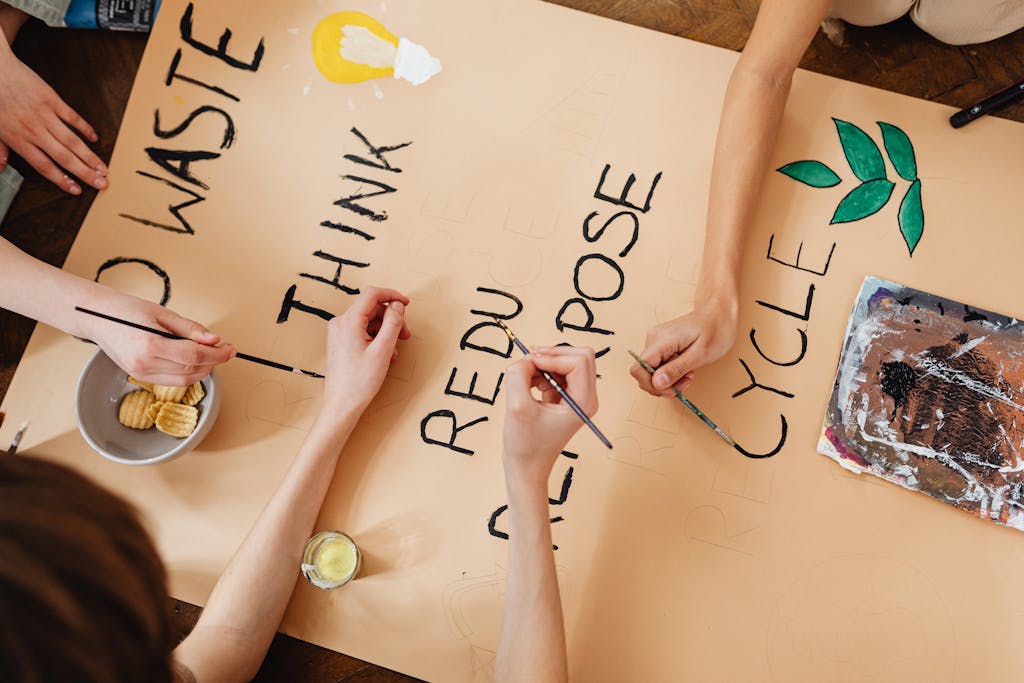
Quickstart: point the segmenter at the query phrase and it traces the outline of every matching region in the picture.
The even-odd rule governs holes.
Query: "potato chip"
[[[128,376],[127,381],[131,384],[138,386],[152,393],[154,385],[152,383],[143,381],[130,376]]]
[[[157,400],[154,395],[154,400],[149,406],[146,411],[146,416],[150,419],[152,423],[155,423],[156,418],[159,413],[160,409],[164,404],[164,402]]]
[[[199,412],[197,408],[176,403],[164,402],[155,420],[156,428],[160,431],[169,435],[181,438],[189,436],[195,429],[197,425]]]
[[[181,403],[190,406],[196,406],[205,396],[205,392],[202,386],[201,382],[197,381],[188,387],[184,397],[181,399]]]
[[[122,425],[135,429],[148,429],[153,426],[154,422],[147,414],[147,410],[155,399],[153,394],[144,390],[130,392],[124,397],[120,406],[118,419]]]
[[[166,402],[180,403],[185,395],[189,387],[175,387],[155,384],[152,391],[158,400]]]

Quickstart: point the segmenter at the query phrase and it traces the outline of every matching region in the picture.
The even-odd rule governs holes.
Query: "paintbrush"
[[[97,317],[166,338],[176,340],[186,340],[187,338],[162,330],[157,329],[84,308],[76,305],[75,310]],[[281,363],[238,351],[236,357],[244,360],[293,373],[323,379],[324,375],[315,372],[294,367]]]
[[[732,447],[736,446],[735,442],[709,418],[694,404],[689,400],[677,389],[673,387],[675,397],[709,427]],[[633,351],[629,350],[628,352],[644,370],[653,376],[655,369],[651,366]]]
[[[21,423],[21,424],[12,441],[7,453],[9,455],[15,455],[24,434],[25,433],[30,422],[28,419]]]
[[[544,379],[551,385],[560,396],[582,420],[609,449],[613,448],[611,443],[558,382],[553,377],[550,373],[543,370],[539,370]],[[501,319],[493,317],[509,338],[524,355],[529,355],[530,351],[505,323]]]

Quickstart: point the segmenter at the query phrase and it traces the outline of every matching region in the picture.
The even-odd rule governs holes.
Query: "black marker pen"
[[[950,117],[950,123],[955,128],[959,128],[982,116],[990,113],[1024,95],[1024,80],[980,101],[967,109],[960,111]]]

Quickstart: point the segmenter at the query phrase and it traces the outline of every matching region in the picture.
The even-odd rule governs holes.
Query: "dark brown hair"
[[[64,466],[24,456],[0,456],[0,679],[28,683],[166,683],[171,681],[170,655],[174,642],[170,631],[165,572],[152,541],[129,504]]]

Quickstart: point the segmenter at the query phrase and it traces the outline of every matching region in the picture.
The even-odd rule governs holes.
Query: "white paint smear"
[[[415,85],[421,85],[435,75],[441,72],[442,68],[440,60],[432,56],[424,47],[404,38],[400,38],[394,64],[394,78],[399,79],[404,79]]]
[[[950,359],[954,359],[968,352],[977,346],[987,338],[986,336],[982,336],[963,344],[959,349],[949,356]]]

